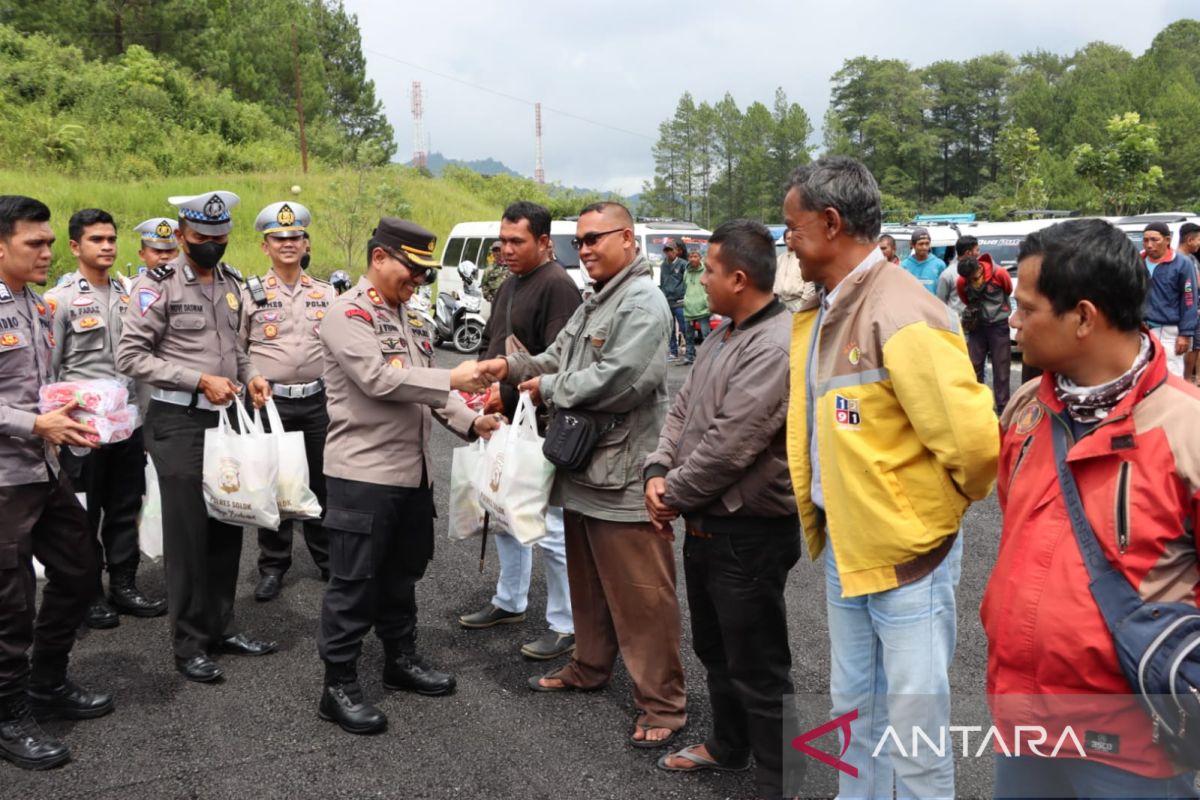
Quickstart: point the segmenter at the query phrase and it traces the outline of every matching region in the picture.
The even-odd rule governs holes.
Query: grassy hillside
[[[29,194],[47,203],[52,209],[51,225],[58,236],[52,278],[75,268],[67,242],[67,222],[73,211],[87,207],[101,207],[116,217],[119,235],[118,266],[123,270],[128,262],[136,272],[138,237],[131,228],[152,216],[174,216],[175,209],[166,202],[168,195],[188,195],[219,189],[234,191],[242,201],[233,211],[234,227],[225,259],[247,274],[263,273],[268,265],[261,251],[261,237],[253,231],[253,222],[259,211],[272,202],[294,198],[312,211],[313,274],[324,277],[337,268],[349,269],[355,276],[363,270],[365,240],[380,214],[402,215],[432,229],[442,241],[456,222],[471,220],[498,219],[504,205],[478,196],[457,183],[422,176],[413,169],[389,167],[360,172],[351,170],[316,173],[284,172],[223,174],[128,181],[83,178],[61,173],[30,173],[0,169],[0,193]],[[291,194],[293,184],[301,187],[300,195]],[[350,257],[345,253],[349,237]]]

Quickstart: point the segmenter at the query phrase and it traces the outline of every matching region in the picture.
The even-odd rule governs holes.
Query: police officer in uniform
[[[268,381],[285,430],[304,433],[311,488],[324,509],[326,503],[323,457],[328,419],[321,361],[320,325],[337,293],[330,284],[303,273],[302,260],[307,248],[303,233],[312,220],[307,208],[295,202],[275,202],[262,210],[255,221],[255,229],[264,236],[262,247],[272,264],[264,277],[249,277],[241,295],[242,316],[241,339],[257,369]],[[270,601],[280,594],[283,576],[292,564],[293,520],[284,520],[277,531],[259,528],[258,533],[260,577],[254,594],[257,601]],[[303,521],[306,544],[324,582],[328,579],[328,543],[320,519]]]
[[[97,379],[124,380],[116,371],[115,356],[123,321],[130,299],[127,279],[111,271],[117,255],[117,229],[111,215],[99,209],[82,209],[71,216],[68,225],[71,249],[77,260],[78,270],[65,276],[56,287],[45,294],[52,316],[56,346],[53,351],[52,378],[59,382]],[[137,518],[145,488],[145,456],[142,429],[139,425],[128,440],[103,445],[81,457],[62,447],[59,459],[77,490],[86,492],[89,523],[101,542],[109,576],[108,603],[101,594],[90,607],[86,621],[91,628],[113,628],[119,624],[118,612],[139,617],[156,617],[166,612],[166,601],[148,599],[134,583],[139,563]]]
[[[375,733],[387,727],[384,713],[364,701],[356,676],[363,638],[373,626],[385,649],[384,687],[438,696],[454,690],[454,676],[437,670],[416,652],[416,586],[433,554],[433,504],[430,444],[432,415],[461,437],[488,436],[500,423],[499,415],[476,416],[451,389],[480,392],[489,384],[472,360],[448,370],[434,368],[430,328],[405,305],[418,285],[433,280],[435,235],[405,219],[383,218],[368,243],[368,269],[357,285],[333,303],[321,328],[330,425],[325,454],[328,501],[324,523],[329,533],[331,577],[323,600],[318,645],[325,668],[325,683],[318,714],[352,733]]]
[[[137,253],[144,266],[139,272],[167,264],[178,256],[177,228],[179,224],[174,220],[167,218],[152,218],[144,221],[134,228],[141,238],[141,246]]]
[[[63,764],[71,757],[67,746],[44,733],[32,715],[79,719],[102,716],[113,709],[112,695],[84,690],[65,676],[76,632],[99,585],[99,548],[68,478],[59,469],[54,450],[58,445],[91,446],[85,437],[91,430],[67,416],[72,407],[38,415],[39,386],[50,381],[51,350],[54,346],[50,310],[28,284],[46,284],[54,237],[49,225],[50,211],[42,202],[24,196],[0,196],[0,507],[5,517],[0,529],[0,757],[26,769],[45,769]],[[45,565],[47,577],[35,623],[35,581],[32,556]]]
[[[208,518],[202,490],[203,431],[216,426],[222,408],[237,399],[243,385],[257,407],[270,397],[270,388],[239,344],[241,287],[238,272],[221,261],[232,225],[230,210],[240,200],[233,192],[217,191],[195,196],[167,198],[178,207],[181,255],[167,265],[150,270],[135,281],[118,351],[117,368],[122,373],[153,386],[145,426],[146,445],[157,469],[162,504],[166,582],[176,667],[189,681],[212,682],[222,678],[222,671],[210,656],[218,653],[257,656],[274,652],[276,643],[256,640],[233,630],[233,609],[242,539],[242,529]]]

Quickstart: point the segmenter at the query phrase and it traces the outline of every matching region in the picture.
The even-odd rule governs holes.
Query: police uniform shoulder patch
[[[77,287],[80,292],[91,292],[92,290],[90,283],[84,278],[78,278],[76,283]]]
[[[3,281],[0,281],[0,303],[14,302],[14,297],[11,291]]]
[[[369,300],[374,304],[378,306],[383,306],[384,302],[378,290],[373,287],[367,290],[366,294]]]
[[[306,274],[301,276],[300,280],[301,286],[308,287],[312,285],[312,278]]]
[[[163,282],[175,273],[175,268],[170,265],[162,265],[146,271],[148,277],[157,282]]]
[[[353,307],[346,309],[345,314],[348,318],[361,320],[373,328],[373,322],[369,313],[357,307]]]
[[[226,263],[222,262],[221,266],[224,272],[239,282],[243,281],[244,279],[240,271],[234,267]]]

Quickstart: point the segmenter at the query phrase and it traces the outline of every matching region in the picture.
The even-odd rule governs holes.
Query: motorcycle
[[[464,261],[457,268],[463,284],[462,293],[447,291],[439,292],[434,317],[434,342],[439,346],[449,341],[458,352],[468,354],[478,352],[486,322],[481,312],[483,303],[482,292],[474,281],[480,272],[473,262]]]

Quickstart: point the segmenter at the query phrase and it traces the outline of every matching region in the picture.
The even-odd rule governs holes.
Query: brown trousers
[[[686,692],[680,654],[680,616],[675,586],[676,574],[672,544],[655,534],[650,523],[625,523],[605,521],[567,510],[564,514],[567,562],[577,647],[571,661],[553,676],[578,689],[598,689],[609,682],[619,652],[634,683],[634,698],[641,715],[637,724],[676,730],[686,723]]]

